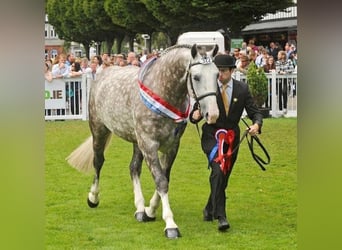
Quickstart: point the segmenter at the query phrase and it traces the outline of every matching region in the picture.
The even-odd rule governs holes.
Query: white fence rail
[[[90,80],[84,74],[83,77],[75,78],[55,79],[51,82],[45,81],[45,120],[73,120],[77,119],[86,120],[88,119],[88,96],[90,84]]]
[[[273,117],[282,117],[280,116],[289,117],[297,117],[297,73],[285,74],[278,74],[275,72],[270,73],[266,73],[269,82],[268,97],[269,97],[263,107],[270,109],[270,116]],[[235,72],[233,76],[235,79],[247,82],[246,75]]]
[[[88,104],[89,88],[92,80],[88,78],[84,74],[82,78],[55,79],[51,82],[45,81],[45,120],[72,120],[77,119],[84,120],[88,120]],[[284,75],[277,74],[275,72],[266,74],[269,81],[269,88],[268,99],[263,106],[270,109],[270,117],[278,117],[282,116],[287,117],[297,117],[297,74],[295,73]],[[233,76],[236,80],[246,81],[246,76],[237,72]],[[284,104],[286,104],[286,113],[284,109]]]

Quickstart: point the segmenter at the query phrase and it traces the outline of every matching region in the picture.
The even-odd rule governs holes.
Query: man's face
[[[219,80],[222,84],[226,84],[230,81],[232,72],[234,70],[227,68],[219,68]]]

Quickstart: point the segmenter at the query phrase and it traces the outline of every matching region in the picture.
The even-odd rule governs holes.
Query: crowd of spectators
[[[260,46],[256,46],[252,40],[250,40],[249,43],[243,42],[241,48],[236,48],[230,53],[235,59],[236,70],[243,74],[247,74],[248,66],[252,61],[259,67],[263,67],[265,72],[269,73],[273,70],[280,74],[296,72],[297,68],[297,50],[296,45],[289,42],[285,44],[284,48],[278,43],[270,42],[269,47]],[[275,64],[273,66],[268,63],[270,62]],[[283,57],[285,53],[286,57]]]
[[[55,78],[63,78],[78,77],[83,74],[86,73],[90,78],[95,79],[97,74],[106,67],[113,65],[124,67],[125,66],[136,66],[140,67],[143,61],[159,52],[147,53],[140,54],[131,51],[126,54],[117,54],[111,55],[104,53],[101,55],[95,55],[89,59],[85,57],[81,58],[76,58],[73,53],[59,55],[53,59],[46,59],[45,64],[45,72],[46,80],[50,81]],[[233,52],[229,52],[236,60],[236,70],[246,75],[248,69],[248,65],[253,61],[258,67],[263,67],[266,73],[274,70],[278,73],[290,73],[297,70],[297,52],[296,45],[289,42],[287,42],[283,49],[280,44],[272,41],[268,47],[260,46],[255,45],[252,38],[248,43],[244,42],[242,43],[241,48],[234,48]],[[272,57],[275,67],[268,65],[267,61],[272,61]],[[286,58],[283,57],[285,52]],[[51,70],[51,74],[47,73]]]
[[[60,54],[53,59],[46,59],[44,71],[45,81],[51,82],[55,79],[63,79],[78,78],[85,74],[88,79],[96,80],[97,75],[106,67],[113,66],[123,67],[128,66],[140,67],[145,60],[158,54],[155,50],[153,53],[141,55],[134,52],[130,52],[126,54],[120,54],[110,55],[106,53],[99,55],[92,56],[89,61],[87,57],[76,58],[73,53],[65,54]],[[66,84],[66,102],[70,110],[71,114],[79,114],[80,110],[81,96],[82,95],[80,83],[76,81]],[[53,114],[60,115],[66,115],[66,109],[56,109],[54,110],[46,109],[44,114],[49,115]]]
[[[111,55],[105,53],[91,57],[89,61],[87,57],[80,58],[76,58],[73,53],[65,54],[59,54],[55,59],[45,59],[45,69],[44,73],[46,81],[50,82],[54,79],[63,78],[72,78],[79,77],[86,73],[88,78],[95,80],[98,73],[102,71],[106,67],[115,65],[120,67],[131,66],[139,67],[143,64],[145,60],[152,56],[159,55],[156,51],[149,53],[145,50],[142,55],[132,51],[125,54],[117,54]],[[296,45],[289,42],[285,44],[284,49],[279,43],[271,42],[268,47],[260,46],[256,46],[252,38],[248,43],[243,42],[240,48],[234,48],[232,52],[227,52],[235,58],[236,71],[247,75],[248,67],[252,61],[259,67],[262,67],[267,74],[273,71],[279,74],[288,74],[297,71],[297,50]],[[277,90],[283,98],[279,100],[279,108],[281,111],[284,107],[286,113],[287,99],[287,83],[285,80],[281,83],[277,84]],[[73,86],[73,89],[67,90],[70,97],[79,99],[79,86]],[[71,109],[72,113],[78,113],[79,108],[72,105]],[[64,110],[61,114],[65,114]]]
[[[101,55],[96,55],[91,57],[89,61],[87,57],[76,58],[73,53],[65,54],[60,54],[53,59],[45,59],[45,79],[50,82],[54,79],[62,78],[66,78],[79,77],[83,74],[87,74],[87,77],[94,79],[96,79],[96,74],[102,71],[106,67],[114,65],[122,67],[127,66],[135,66],[140,67],[143,62],[148,58],[156,54],[158,52],[152,52],[154,53],[144,55],[138,54],[134,52],[129,52],[126,54],[119,54],[109,55],[108,53],[104,53]]]
[[[297,49],[295,44],[288,42],[285,44],[284,48],[278,43],[270,42],[269,47],[257,46],[254,44],[254,40],[251,40],[247,43],[243,41],[241,48],[234,48],[233,52],[229,53],[235,58],[236,71],[242,74],[247,74],[249,65],[254,62],[257,67],[262,67],[265,73],[275,72],[280,75],[285,75],[297,72]],[[296,94],[296,82],[292,80],[288,80],[287,77],[282,78],[280,76],[277,80],[276,89],[278,100],[279,110],[286,114],[287,112],[287,106],[288,96],[290,95],[294,97]],[[271,85],[270,87],[270,93],[271,91]]]

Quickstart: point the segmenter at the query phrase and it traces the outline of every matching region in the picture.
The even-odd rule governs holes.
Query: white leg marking
[[[165,230],[166,229],[174,228],[178,228],[178,227],[174,221],[173,216],[173,214],[171,210],[169,202],[168,193],[164,194],[162,194],[160,195],[162,203],[162,210],[163,216],[162,216],[166,224]]]
[[[146,213],[149,217],[154,218],[156,217],[156,211],[159,206],[160,201],[160,197],[157,191],[155,191],[150,201],[149,207],[146,207],[145,210]]]
[[[141,184],[139,177],[134,177],[133,180],[133,184],[134,198],[134,202],[137,210],[135,211],[138,212],[144,212],[145,207],[144,203],[144,199],[142,191]]]
[[[98,182],[97,182],[93,184],[92,185],[90,191],[88,194],[88,197],[89,201],[90,201],[95,204],[99,203],[99,191]]]

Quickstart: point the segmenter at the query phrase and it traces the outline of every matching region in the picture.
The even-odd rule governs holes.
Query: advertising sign
[[[65,89],[66,85],[64,81],[60,79],[55,79],[51,82],[45,81],[45,109],[65,109],[66,107],[66,91]]]
[[[233,52],[234,48],[241,48],[242,46],[243,40],[242,38],[240,39],[241,38],[237,39],[233,39],[232,37],[231,42],[231,49]]]

